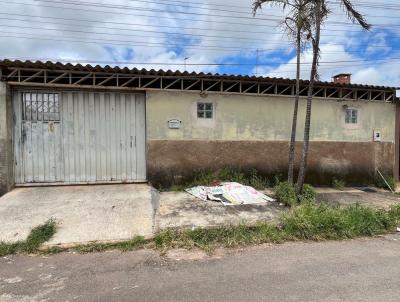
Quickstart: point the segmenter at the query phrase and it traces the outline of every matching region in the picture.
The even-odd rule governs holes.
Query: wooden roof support
[[[91,73],[89,73],[87,74],[81,78],[77,81],[71,84],[74,86],[79,84],[93,76],[93,74]]]
[[[64,72],[52,80],[47,83],[51,84],[55,83],[69,74],[69,72]]]
[[[37,78],[39,76],[44,73],[44,70],[39,70],[41,71],[38,71],[32,75],[23,80],[22,82],[28,82],[33,79]]]
[[[117,76],[115,75],[117,74],[114,74],[110,76],[106,78],[106,79],[101,82],[95,85],[97,86],[101,86],[108,82]]]
[[[226,76],[204,75],[198,76],[190,74],[169,74],[147,73],[143,74],[139,70],[137,74],[120,72],[98,71],[90,71],[70,69],[48,69],[21,67],[2,68],[2,80],[8,82],[13,85],[43,87],[80,87],[84,88],[95,87],[114,89],[137,90],[137,89],[154,90],[194,91],[203,92],[216,92],[234,94],[263,95],[274,95],[295,96],[295,83],[280,79],[267,79],[263,80],[250,78],[238,78]],[[337,99],[366,100],[374,101],[391,102],[396,101],[395,90],[390,87],[359,86],[340,87],[330,84],[319,83],[312,96]],[[302,83],[299,95],[304,95],[308,88],[307,83]],[[142,86],[142,79],[145,84]],[[117,79],[110,83],[113,79]]]

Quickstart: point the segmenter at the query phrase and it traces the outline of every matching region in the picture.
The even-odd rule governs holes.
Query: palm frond
[[[364,29],[369,30],[370,30],[371,26],[372,25],[368,23],[362,14],[355,9],[351,1],[352,0],[341,0],[342,5],[345,7],[345,10],[349,18],[352,22],[358,22]]]
[[[252,7],[253,15],[256,15],[256,12],[260,9],[262,9],[262,5],[265,4],[269,4],[278,6],[282,6],[285,8],[288,3],[289,0],[255,0],[253,3]]]

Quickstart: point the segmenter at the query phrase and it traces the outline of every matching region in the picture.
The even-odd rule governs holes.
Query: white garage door
[[[16,167],[15,174],[17,184],[36,183],[81,183],[114,182],[145,181],[146,177],[145,142],[145,98],[143,94],[132,94],[124,93],[56,91],[49,92],[37,91],[16,91],[14,95],[15,127],[15,157]]]

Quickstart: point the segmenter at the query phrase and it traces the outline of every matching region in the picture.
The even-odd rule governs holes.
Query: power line
[[[253,48],[239,47],[215,46],[197,46],[181,44],[169,44],[154,42],[127,41],[121,40],[97,39],[87,39],[83,40],[69,39],[59,39],[58,36],[49,36],[45,37],[41,36],[40,37],[24,36],[19,36],[7,35],[9,34],[25,34],[18,32],[2,32],[8,34],[6,35],[0,33],[0,36],[8,38],[18,38],[36,40],[43,40],[64,42],[81,43],[98,44],[103,46],[105,44],[110,45],[125,46],[125,47],[133,45],[135,46],[156,47],[160,48],[181,47],[192,49],[200,49],[204,50],[207,49],[219,51],[225,49],[236,50],[239,52],[243,52],[243,50],[253,50]],[[275,50],[271,48],[272,49],[263,49],[266,50]]]
[[[2,35],[0,36],[11,38],[18,38],[34,40],[55,41],[62,42],[83,43],[103,45],[106,44],[106,45],[129,46],[140,46],[160,48],[172,48],[170,47],[193,49],[199,49],[208,51],[212,50],[217,51],[225,50],[225,54],[227,50],[240,53],[247,52],[253,52],[256,50],[256,46],[252,47],[235,46],[201,45],[184,44],[174,43],[168,43],[154,42],[125,40],[105,39],[92,39],[78,40],[74,38],[65,37],[69,39],[61,39],[57,36],[51,35],[35,37],[31,35],[29,36],[23,36],[24,32],[3,31],[6,35]],[[280,44],[268,43],[277,46],[276,48],[266,48],[262,49],[258,48],[260,52],[261,51],[271,51],[278,50],[280,46],[285,46],[284,44]],[[365,46],[379,48],[385,48],[388,46],[380,45],[362,44],[358,44],[357,47]],[[328,44],[335,46],[342,46],[344,45],[338,44]],[[9,35],[10,34],[15,34],[19,36]],[[336,52],[329,52],[324,53],[337,53]]]
[[[212,17],[227,18],[235,18],[248,20],[279,21],[281,20],[281,17],[273,19],[253,17],[239,16],[214,15],[210,14],[190,12],[184,12],[174,11],[169,13],[189,15],[200,16]],[[111,14],[114,12],[108,11],[69,7],[62,6],[46,5],[39,5],[39,6],[60,9],[66,9],[70,10],[90,12],[97,13],[104,13]],[[137,7],[130,7],[131,10],[139,11],[152,12],[158,12],[165,13],[165,10],[152,9]],[[67,5],[85,6],[89,4],[89,5],[94,6],[102,6],[99,4],[95,4],[84,2],[71,2],[63,1]],[[159,18],[168,19],[194,21],[201,21],[199,20],[177,18],[172,18],[164,16],[152,16],[146,15],[149,17],[155,17]],[[6,1],[2,0],[0,2],[7,4],[18,4],[34,6],[38,6],[32,3],[20,2],[16,2],[10,3]],[[327,24],[347,25],[348,26],[353,25],[348,22],[332,21],[328,21]],[[136,16],[143,16],[141,13],[141,15],[123,12],[118,12],[119,15]],[[228,22],[216,21],[213,20],[212,22],[217,23],[228,24]],[[114,7],[116,9],[120,9],[129,10],[128,8]],[[230,22],[230,24],[239,25],[241,24],[235,22]],[[48,0],[40,0],[43,1],[50,1]],[[104,7],[109,7],[109,5]],[[399,24],[395,26],[400,26]],[[53,1],[50,2],[54,3]]]
[[[27,17],[32,18],[49,19],[56,20],[73,21],[89,23],[102,23],[121,25],[135,26],[146,27],[153,27],[158,28],[161,26],[150,24],[132,23],[124,22],[102,21],[86,19],[67,18],[61,17],[47,16],[43,16],[24,14],[4,13],[0,12],[0,15],[13,16]],[[284,32],[258,31],[240,30],[218,29],[211,29],[198,27],[194,27],[172,26],[163,24],[162,27],[165,28],[171,28],[190,31],[195,30],[210,30],[218,32],[242,33],[249,34],[257,34],[280,35],[284,35]],[[15,21],[32,22],[47,24],[63,25],[74,26],[80,26],[71,22],[67,23],[59,23],[44,21],[29,20],[23,19],[12,18],[0,17],[0,19]],[[336,32],[344,32],[359,33],[363,31],[359,30],[337,29],[331,29],[330,27],[329,31]],[[124,28],[106,27],[102,27],[96,26],[99,28],[107,29],[126,30],[131,30]],[[265,27],[270,28],[269,26],[263,25]],[[325,34],[324,34],[324,36],[329,36]],[[334,36],[336,35],[328,35],[330,36]]]
[[[168,1],[168,3],[146,0],[129,0],[127,1],[138,3],[146,3],[162,5],[183,8],[196,9],[217,11],[224,12],[242,14],[246,12],[243,10],[232,10],[226,9],[227,5],[217,5],[221,7],[225,7],[224,9],[220,8],[215,8],[216,4],[212,3],[208,4],[200,4],[200,6],[187,5],[190,4],[196,4],[192,2],[174,1]],[[86,4],[90,5],[95,4],[100,7],[121,8],[125,9],[127,8],[131,8],[135,9],[144,7],[137,7],[125,5],[98,4],[93,2],[83,2],[83,5]],[[39,2],[44,2],[61,3],[68,4],[81,3],[81,1],[71,0],[66,1],[64,0],[53,0],[55,1],[47,0],[33,0]],[[234,6],[240,8],[247,10],[250,14],[252,12],[252,8],[249,4],[249,6]],[[356,6],[370,6],[370,4],[356,4]],[[396,8],[399,7],[394,5],[386,7],[389,9]],[[383,7],[378,4],[374,4],[373,7]],[[268,16],[280,17],[282,16],[272,15],[268,14]],[[256,13],[259,15],[266,15],[261,12]],[[333,3],[337,5],[338,4],[334,2],[329,1],[327,2]],[[170,3],[182,3],[180,4],[172,4]],[[229,7],[233,7],[230,4]]]
[[[123,35],[116,33],[112,33],[98,32],[78,30],[62,29],[53,28],[39,27],[27,26],[23,26],[4,24],[0,24],[0,26],[3,26],[7,28],[12,27],[10,28],[29,29],[38,30],[59,31],[63,31],[75,33],[81,33],[99,35],[104,35],[121,36]],[[128,36],[143,38],[148,38],[149,36],[125,34],[122,36]],[[285,45],[289,42],[285,42],[271,43],[270,41],[269,45]],[[366,44],[366,46],[371,47],[386,47],[388,46]],[[248,38],[245,40],[256,41],[266,41],[261,39],[254,39]],[[235,39],[235,37],[213,36],[220,38],[230,38]],[[221,42],[218,40],[204,40],[210,42]],[[129,41],[136,43],[142,43],[140,42],[146,43],[146,41]],[[241,49],[243,49],[241,45],[237,46],[233,45],[230,47],[238,47]],[[246,49],[252,49],[252,47],[256,48],[257,45],[251,47],[246,47]],[[180,44],[178,45],[186,46],[191,44]],[[156,31],[143,31],[146,32],[150,32],[157,33]],[[342,45],[340,44],[332,44],[329,45]],[[357,46],[365,46],[360,44]],[[122,42],[119,39],[118,42]],[[16,33],[15,31],[11,33]],[[169,32],[165,34],[170,34]],[[179,34],[178,32],[174,34]],[[257,49],[260,51],[261,49]],[[207,37],[209,36],[204,36]],[[213,46],[216,47],[218,46]]]
[[[132,10],[136,10],[156,12],[166,12],[162,10],[150,8],[122,5],[100,4],[96,3],[70,0],[36,0],[34,1],[41,2],[45,2],[56,3],[75,6],[93,6],[98,7],[115,9]],[[269,14],[264,16],[267,18],[262,18],[255,16],[250,17],[248,16],[230,16],[205,13],[182,11],[174,11],[170,13],[180,14],[213,17],[236,18],[241,19],[262,20],[271,21],[280,21],[282,18],[282,16],[273,15]],[[218,9],[218,11],[233,13],[243,14],[243,11],[234,11],[223,9]],[[347,22],[333,21],[329,21],[326,23],[339,24],[350,24]]]
[[[158,65],[163,66],[167,65],[184,66],[184,65],[191,66],[256,66],[256,63],[198,63],[160,62],[150,62],[118,61],[104,61],[85,59],[64,59],[60,60],[58,59],[40,58],[41,62],[43,60],[69,62],[91,63],[104,64],[131,65]],[[320,61],[319,64],[334,64],[331,66],[336,66],[336,64],[372,62],[378,61],[383,62],[400,63],[400,57],[396,57],[392,58],[386,58],[370,60],[366,59],[362,60],[349,60],[327,61]],[[276,65],[297,65],[297,63],[285,62],[283,63],[279,63]],[[259,63],[258,66],[271,66],[271,63]],[[307,65],[311,66],[313,62],[302,62],[301,65]],[[38,60],[37,58],[33,60]]]
[[[182,1],[172,0],[168,1],[168,3],[154,1],[144,0],[129,0],[127,1],[133,2],[146,3],[163,5],[167,6],[180,7],[192,8],[199,9],[217,11],[229,12],[240,13],[244,13],[244,11],[232,11],[224,9],[215,8],[215,6],[218,7],[224,7],[228,6],[224,4],[208,3],[201,3],[200,6],[191,6],[186,4],[200,4],[195,2]],[[229,7],[234,7],[241,8],[249,10],[253,10],[251,6],[237,6],[229,4]],[[268,14],[263,14],[262,11],[258,11],[256,15],[262,15],[278,17],[283,17],[281,16],[274,15]],[[380,17],[398,19],[398,17],[394,16],[380,16],[374,15],[373,18]],[[181,4],[172,4],[170,3],[183,3]],[[160,1],[167,1],[165,0],[157,0]],[[40,0],[34,0],[37,1],[42,1]]]

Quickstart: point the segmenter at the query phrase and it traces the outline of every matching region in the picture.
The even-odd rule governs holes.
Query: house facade
[[[5,193],[15,186],[41,185],[141,182],[148,181],[158,185],[167,186],[192,177],[197,170],[214,170],[228,166],[246,170],[255,169],[266,175],[284,175],[287,169],[288,153],[293,109],[294,81],[286,79],[129,69],[44,62],[16,61],[0,61],[1,74],[0,93],[0,192]],[[395,87],[356,85],[349,83],[350,75],[337,75],[334,82],[318,82],[315,88],[312,115],[310,152],[307,178],[312,183],[329,183],[333,177],[344,179],[349,183],[362,184],[371,182],[377,169],[398,179],[399,169],[399,112]],[[301,151],[307,89],[307,82],[302,82],[297,138],[297,157]]]

